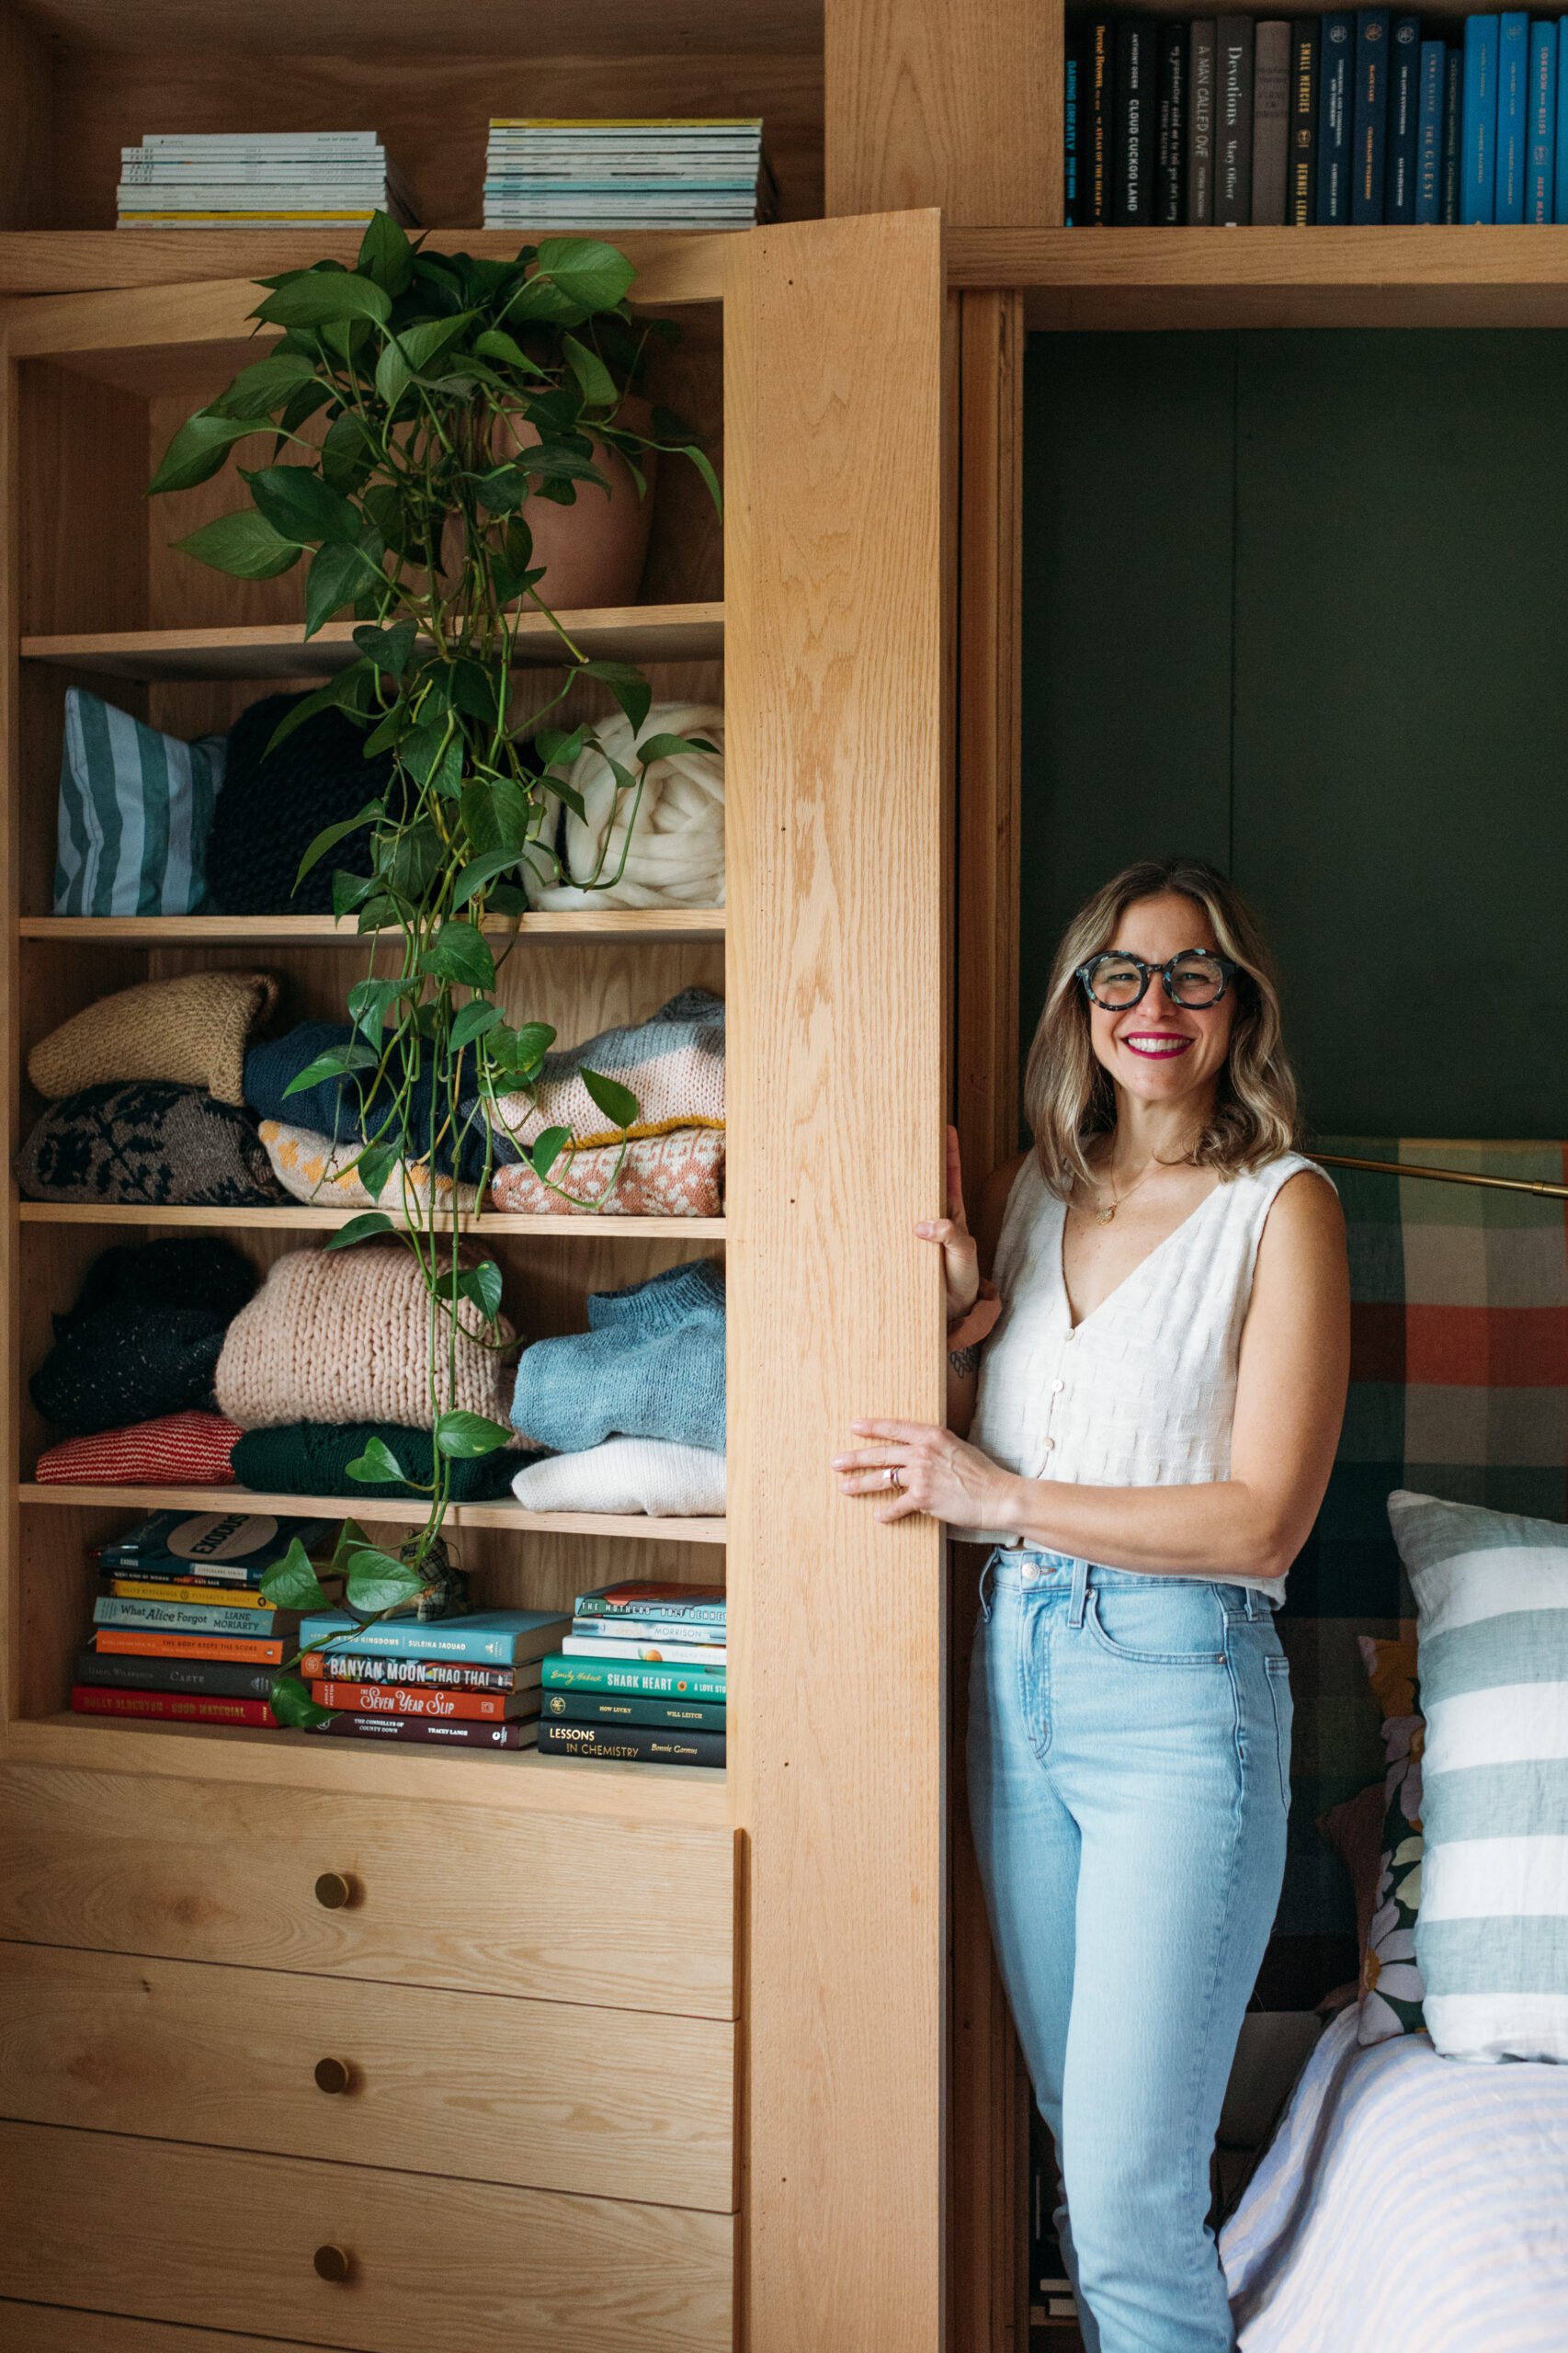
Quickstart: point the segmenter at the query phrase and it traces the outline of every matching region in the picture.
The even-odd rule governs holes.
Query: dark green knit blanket
[[[246,1432],[237,1442],[231,1459],[236,1481],[256,1492],[335,1496],[407,1496],[418,1491],[405,1482],[362,1483],[347,1477],[347,1464],[360,1456],[370,1437],[381,1438],[414,1481],[428,1482],[432,1475],[433,1447],[430,1433],[386,1425],[323,1425],[302,1423]],[[453,1502],[485,1501],[506,1495],[517,1471],[536,1457],[527,1452],[503,1451],[490,1457],[452,1461],[450,1492]]]

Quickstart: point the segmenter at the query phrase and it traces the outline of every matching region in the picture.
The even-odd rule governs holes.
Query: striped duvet
[[[1540,2063],[1479,2064],[1439,2058],[1424,2034],[1358,2049],[1354,2007],[1334,2020],[1310,2060],[1273,2143],[1221,2241],[1242,2353],[1563,2353],[1568,2347],[1568,2067]]]

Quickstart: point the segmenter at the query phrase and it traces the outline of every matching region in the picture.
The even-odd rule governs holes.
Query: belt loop
[[[1244,1587],[1245,1612],[1248,1621],[1255,1620],[1258,1614],[1258,1603],[1259,1597],[1252,1586]]]
[[[1073,1631],[1082,1630],[1085,1619],[1088,1586],[1089,1564],[1085,1560],[1074,1558],[1073,1562],[1073,1573],[1068,1623]]]
[[[993,1604],[991,1597],[996,1556],[994,1551],[987,1558],[982,1571],[979,1585],[979,1605],[984,1619],[988,1624],[991,1619]]]

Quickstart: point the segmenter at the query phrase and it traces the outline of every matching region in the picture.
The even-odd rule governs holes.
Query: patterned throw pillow
[[[89,916],[179,915],[198,912],[206,899],[206,855],[215,803],[225,775],[226,738],[219,733],[187,744],[154,729],[74,686],[66,692],[53,906],[55,915]]]
[[[90,1086],[52,1104],[34,1126],[15,1159],[18,1188],[28,1199],[92,1204],[252,1207],[276,1204],[287,1198],[272,1175],[264,1148],[244,1112],[199,1088],[158,1082]]]
[[[1418,1607],[1421,1696],[1426,1723],[1423,1768],[1426,1852],[1414,1942],[1426,1988],[1424,2018],[1437,2051],[1448,2057],[1568,2061],[1568,1526],[1440,1500],[1399,1490],[1389,1497],[1390,1520]]]
[[[259,1123],[259,1135],[274,1175],[290,1196],[301,1202],[339,1208],[381,1207],[395,1218],[406,1208],[413,1222],[423,1220],[429,1186],[427,1165],[396,1163],[378,1201],[361,1182],[357,1166],[363,1146],[358,1140],[338,1140],[277,1120],[264,1119]],[[437,1211],[450,1212],[454,1186],[451,1177],[438,1175],[435,1182]],[[464,1214],[474,1211],[478,1200],[478,1187],[463,1184],[456,1188]]]
[[[1423,1986],[1415,1954],[1415,1927],[1419,1903],[1423,1837],[1421,1816],[1425,1724],[1416,1704],[1416,1644],[1362,1637],[1357,1638],[1369,1682],[1383,1711],[1386,1810],[1381,1833],[1382,1850],[1375,1907],[1363,1950],[1358,2040],[1364,2046],[1424,2029]]]

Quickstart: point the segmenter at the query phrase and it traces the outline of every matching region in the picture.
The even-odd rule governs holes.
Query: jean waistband
[[[1198,1584],[1216,1592],[1228,1617],[1243,1621],[1273,1616],[1267,1599],[1254,1588],[1210,1578],[1185,1578],[1119,1570],[1056,1552],[1008,1547],[993,1551],[981,1574],[982,1605],[988,1608],[990,1594],[1002,1590],[1043,1600],[1054,1596],[1066,1597],[1074,1622],[1081,1622],[1088,1592],[1105,1589],[1137,1587],[1144,1591],[1187,1591]]]

